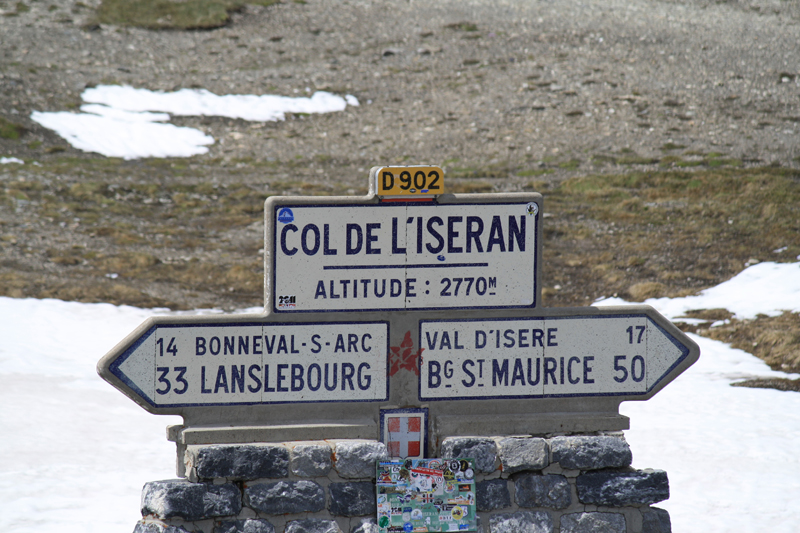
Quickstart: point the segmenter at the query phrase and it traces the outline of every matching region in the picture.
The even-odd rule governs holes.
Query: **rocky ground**
[[[595,2],[465,1],[408,2],[288,2],[267,7],[247,5],[227,27],[211,31],[155,31],[93,24],[94,11],[87,3],[33,1],[21,13],[11,0],[2,0],[2,115],[28,128],[27,143],[2,147],[5,152],[33,158],[64,142],[26,119],[32,110],[60,111],[78,106],[82,89],[103,83],[119,83],[152,89],[205,88],[215,93],[300,94],[321,89],[356,95],[364,106],[347,113],[288,124],[252,124],[210,119],[180,120],[201,127],[220,140],[208,157],[290,160],[295,158],[336,157],[370,166],[375,161],[429,161],[476,169],[490,165],[526,166],[549,160],[577,161],[578,170],[595,171],[620,159],[640,164],[664,157],[666,144],[684,147],[668,155],[720,152],[742,164],[797,164],[800,128],[800,7],[794,2],[761,3],[623,0]],[[338,164],[326,169],[324,178],[339,182],[346,176],[360,186],[364,171]],[[36,140],[43,143],[30,151],[24,148]],[[512,179],[503,188],[519,187]]]
[[[0,154],[26,163],[0,165],[0,294],[186,308],[211,306],[225,309],[261,305],[262,201],[270,194],[364,194],[372,165],[430,163],[444,166],[451,192],[538,190],[545,195],[546,226],[543,276],[546,305],[585,305],[598,296],[616,294],[634,299],[661,294],[684,294],[721,282],[756,260],[791,260],[800,253],[800,219],[794,202],[800,177],[800,5],[790,1],[616,0],[588,1],[286,1],[272,6],[245,5],[225,27],[206,31],[156,31],[97,22],[96,1],[46,0],[0,0]],[[356,95],[362,105],[339,113],[289,116],[285,122],[258,123],[214,117],[174,117],[171,123],[199,128],[217,139],[208,154],[186,159],[118,160],[81,152],[29,119],[31,112],[78,110],[83,89],[100,84],[123,84],[155,90],[204,88],[218,94],[305,94],[320,90]],[[692,183],[689,171],[703,187],[665,196],[664,184],[676,179]],[[635,188],[618,179],[638,175]],[[601,192],[587,193],[586,178]]]

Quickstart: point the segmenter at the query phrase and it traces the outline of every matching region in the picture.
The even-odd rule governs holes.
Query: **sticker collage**
[[[418,533],[458,531],[477,531],[477,521],[475,495],[474,459],[411,459],[377,462],[377,514],[380,533],[397,532]]]

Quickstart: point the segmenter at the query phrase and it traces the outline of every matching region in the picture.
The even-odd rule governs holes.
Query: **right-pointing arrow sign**
[[[491,319],[439,320],[420,320],[419,338],[422,351],[420,370],[420,399],[424,401],[436,400],[618,396],[628,399],[647,399],[696,360],[700,354],[698,346],[649,306],[626,307],[626,312],[607,310],[598,314]]]

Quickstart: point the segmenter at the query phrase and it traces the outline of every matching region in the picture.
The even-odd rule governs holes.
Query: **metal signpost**
[[[152,413],[183,415],[184,425],[170,428],[169,437],[181,446],[208,443],[263,442],[341,438],[391,439],[400,429],[399,417],[419,417],[401,426],[406,434],[416,427],[416,443],[435,442],[443,436],[520,434],[628,429],[628,419],[618,413],[620,401],[648,399],[691,365],[700,356],[698,346],[651,307],[642,305],[607,308],[543,309],[541,303],[542,196],[535,193],[457,195],[444,193],[444,173],[437,167],[381,167],[372,169],[369,194],[364,197],[270,197],[265,204],[265,314],[150,318],[97,364],[101,376]],[[425,446],[414,445],[425,458]]]

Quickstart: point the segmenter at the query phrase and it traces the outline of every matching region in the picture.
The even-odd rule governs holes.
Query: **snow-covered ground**
[[[747,532],[794,533],[800,528],[800,393],[729,386],[731,382],[753,377],[781,377],[797,379],[800,375],[772,371],[763,361],[743,351],[734,349],[721,342],[690,334],[700,347],[700,360],[650,400],[643,402],[624,402],[620,412],[631,418],[631,428],[625,435],[633,451],[635,467],[664,469],[669,474],[671,498],[657,505],[670,511],[674,532]],[[672,321],[690,309],[726,308],[738,318],[754,318],[758,313],[774,317],[784,311],[800,312],[800,263],[782,264],[766,262],[749,267],[734,278],[696,296],[672,299],[662,298],[645,301]],[[610,298],[594,305],[614,305],[624,302]]]
[[[81,96],[85,104],[81,106],[81,113],[35,111],[30,115],[32,120],[57,133],[74,147],[87,152],[96,152],[106,156],[130,159],[149,157],[186,157],[206,153],[215,140],[198,129],[164,123],[170,120],[170,114],[180,116],[220,116],[251,121],[283,121],[286,113],[326,113],[344,110],[347,105],[358,106],[358,100],[352,95],[341,97],[321,90],[310,97],[289,97],[270,95],[216,95],[204,89],[184,89],[173,92],[152,91],[125,86],[102,85],[84,90]]]
[[[7,533],[129,533],[138,518],[140,487],[147,481],[174,477],[174,445],[165,440],[165,425],[180,422],[177,417],[151,416],[95,375],[96,361],[154,311],[103,304],[83,304],[49,300],[0,298],[0,468],[0,531]],[[722,343],[694,336],[701,348],[701,360],[648,402],[624,402],[622,412],[631,418],[631,430],[625,433],[633,449],[635,467],[665,469],[670,477],[671,499],[658,505],[670,510],[675,533],[740,532],[797,532],[800,517],[800,393],[730,387],[731,381],[751,376],[799,377],[772,371],[757,358]],[[800,311],[800,264],[763,263],[749,268],[733,279],[696,297],[647,301],[671,319],[688,309],[725,307],[741,317],[758,313],[773,314],[785,309]],[[617,300],[603,300],[600,305],[622,303]]]

